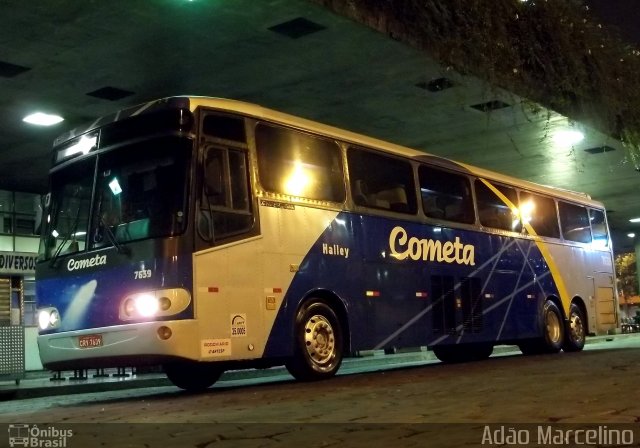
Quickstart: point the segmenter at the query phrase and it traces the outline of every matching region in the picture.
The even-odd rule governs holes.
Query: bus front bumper
[[[37,339],[41,359],[44,367],[53,370],[63,370],[106,367],[119,367],[158,364],[177,358],[195,360],[200,360],[199,336],[197,322],[193,320],[177,320],[173,321],[148,322],[51,334],[39,335]]]

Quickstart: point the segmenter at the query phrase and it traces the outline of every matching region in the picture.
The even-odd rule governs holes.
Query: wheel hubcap
[[[316,364],[320,366],[328,364],[335,356],[335,352],[336,348],[334,331],[329,321],[324,316],[318,315],[313,315],[307,322],[305,326],[305,345],[310,359]]]
[[[546,329],[549,340],[554,343],[558,343],[561,339],[561,328],[560,321],[557,315],[552,312],[548,312],[546,320]]]
[[[580,316],[576,314],[571,314],[570,325],[572,339],[577,343],[581,343],[584,338],[584,329],[582,321]]]

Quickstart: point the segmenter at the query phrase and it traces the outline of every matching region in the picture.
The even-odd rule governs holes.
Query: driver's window
[[[203,188],[201,206],[205,215],[211,217],[213,221],[213,238],[217,241],[249,231],[253,226],[253,216],[249,196],[248,163],[246,150],[240,149],[212,146],[206,149],[204,161],[203,180]]]

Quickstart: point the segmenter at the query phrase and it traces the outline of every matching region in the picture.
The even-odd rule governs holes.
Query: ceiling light
[[[637,223],[640,222],[640,217],[636,217],[638,218],[633,218],[629,220],[629,221],[633,223]]]
[[[630,238],[634,238],[635,237],[635,233],[629,233],[626,235]]]
[[[43,112],[38,112],[29,115],[23,118],[23,121],[30,124],[42,126],[50,126],[62,122],[64,119],[58,115],[42,113]]]
[[[566,146],[571,146],[578,143],[584,139],[584,134],[577,130],[572,129],[563,130],[559,131],[554,134],[554,138],[555,142],[561,145]]]

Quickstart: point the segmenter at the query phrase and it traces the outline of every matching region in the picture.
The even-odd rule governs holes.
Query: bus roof
[[[194,112],[198,107],[203,107],[236,113],[281,124],[334,138],[338,140],[376,149],[380,149],[394,154],[466,173],[542,193],[602,208],[603,204],[598,201],[592,200],[588,194],[534,183],[485,169],[452,160],[425,152],[317,122],[281,112],[251,103],[235,100],[221,98],[197,96],[176,96],[156,100],[121,110],[113,114],[98,119],[88,127],[74,129],[62,135],[55,140],[54,147],[69,139],[104,125],[130,117],[162,109],[173,108],[187,108]]]

